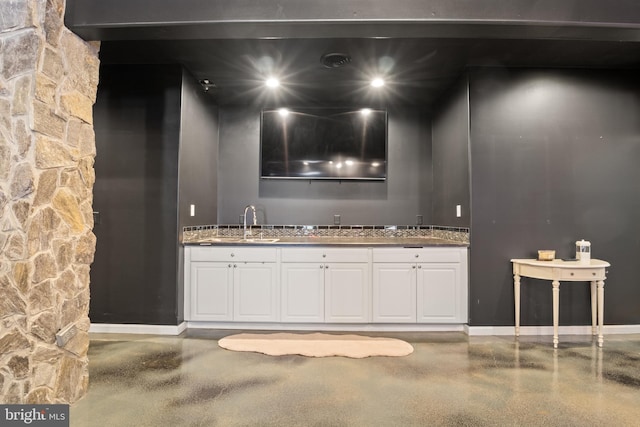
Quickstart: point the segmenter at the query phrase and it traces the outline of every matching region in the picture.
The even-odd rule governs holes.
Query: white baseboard
[[[465,324],[299,324],[263,323],[211,322],[189,322],[185,321],[178,325],[111,324],[91,324],[89,333],[112,333],[162,335],[179,335],[187,329],[217,329],[240,330],[289,330],[312,331],[406,332],[464,332],[470,336],[503,336],[514,335],[514,326],[469,326]],[[640,325],[604,325],[604,334],[640,334]],[[519,335],[553,335],[553,326],[521,326]],[[559,326],[559,335],[592,335],[591,326]]]
[[[165,335],[179,335],[187,329],[187,322],[183,322],[178,325],[156,325],[134,324],[114,324],[92,323],[89,330],[90,333],[111,333],[134,334]]]
[[[465,331],[469,336],[486,336],[491,335],[498,336],[515,334],[515,328],[512,326],[466,326]],[[633,334],[640,333],[640,325],[604,325],[603,330],[603,334]],[[589,324],[582,326],[559,326],[559,335],[592,335],[592,328]],[[520,326],[520,335],[553,335],[553,326]]]
[[[316,323],[312,324],[308,323],[252,323],[224,322],[199,322],[187,322],[187,329],[217,329],[240,330],[271,330],[278,331],[285,330],[289,331],[293,330],[302,331],[330,331],[381,332],[464,332],[464,325],[460,324],[336,324]]]

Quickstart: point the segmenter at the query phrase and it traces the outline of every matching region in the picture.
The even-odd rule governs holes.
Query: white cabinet
[[[462,324],[467,322],[467,248],[455,247],[405,248],[399,247],[334,247],[320,246],[306,247],[270,245],[266,247],[220,246],[187,246],[185,252],[185,321],[316,323],[352,323]]]
[[[324,271],[322,263],[291,263],[283,262],[281,269],[282,284],[281,319],[284,322],[324,322]]]
[[[190,269],[190,286],[191,293],[190,297],[191,307],[189,320],[214,321],[224,321],[233,319],[232,303],[233,299],[233,286],[231,265],[228,266],[227,263],[211,262],[192,262]],[[185,316],[189,315],[185,312]]]
[[[277,272],[276,248],[200,247],[190,247],[186,251],[190,264],[188,282],[189,293],[184,295],[190,304],[184,314],[187,320],[210,321],[279,321],[279,286]]]
[[[370,281],[369,277],[370,265],[368,249],[314,248],[282,248],[282,307],[281,320],[285,322],[323,322],[346,323],[365,323],[370,321]]]
[[[373,249],[373,321],[389,323],[467,323],[467,248],[392,248],[390,249]]]
[[[392,323],[416,323],[416,263],[389,263],[377,262],[373,264],[373,288],[372,292],[373,302],[373,322]]]
[[[466,302],[466,293],[462,290],[461,267],[459,263],[426,263],[417,265],[417,323],[467,323],[467,304],[462,304],[462,297]]]
[[[233,266],[233,276],[234,302],[233,321],[279,321],[279,301],[276,263],[263,263],[235,262]]]
[[[370,292],[369,273],[370,267],[368,263],[327,263],[324,268],[325,274],[325,321],[343,323],[365,323],[370,321]]]

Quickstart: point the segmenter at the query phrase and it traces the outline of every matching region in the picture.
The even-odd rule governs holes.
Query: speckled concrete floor
[[[196,335],[176,337],[118,335],[93,335],[90,348],[90,387],[87,397],[71,406],[71,426],[425,426],[429,425],[456,426],[640,426],[640,335],[605,336],[605,348],[598,349],[588,336],[561,337],[560,349],[554,351],[548,337],[521,337],[518,342],[511,337],[469,337],[460,333],[413,333],[384,335],[405,339],[415,346],[414,354],[401,358],[377,357],[364,359],[330,358],[313,359],[300,356],[273,357],[254,353],[237,353],[218,348],[216,339],[232,332],[200,332]]]

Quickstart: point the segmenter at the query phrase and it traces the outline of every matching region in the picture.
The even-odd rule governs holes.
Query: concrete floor
[[[561,336],[560,349],[553,351],[550,337],[522,337],[516,342],[513,337],[468,337],[461,333],[397,333],[384,335],[405,339],[414,345],[414,353],[406,357],[376,357],[364,359],[330,358],[317,359],[300,356],[273,357],[254,353],[237,353],[218,348],[216,339],[233,332],[200,331],[180,337],[118,335],[92,335],[90,350],[90,385],[88,395],[70,408],[71,426],[344,426],[595,426],[640,426],[640,335],[606,336],[604,348],[600,350],[588,336]]]

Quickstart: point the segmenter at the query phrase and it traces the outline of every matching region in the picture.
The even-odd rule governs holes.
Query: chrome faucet
[[[247,229],[247,213],[249,209],[251,209],[253,214],[253,225],[257,225],[257,221],[256,212],[255,206],[251,205],[247,205],[244,210],[244,217],[243,215],[244,221],[243,228],[244,230],[243,237],[245,240],[249,234],[250,236],[251,232],[251,231]]]

